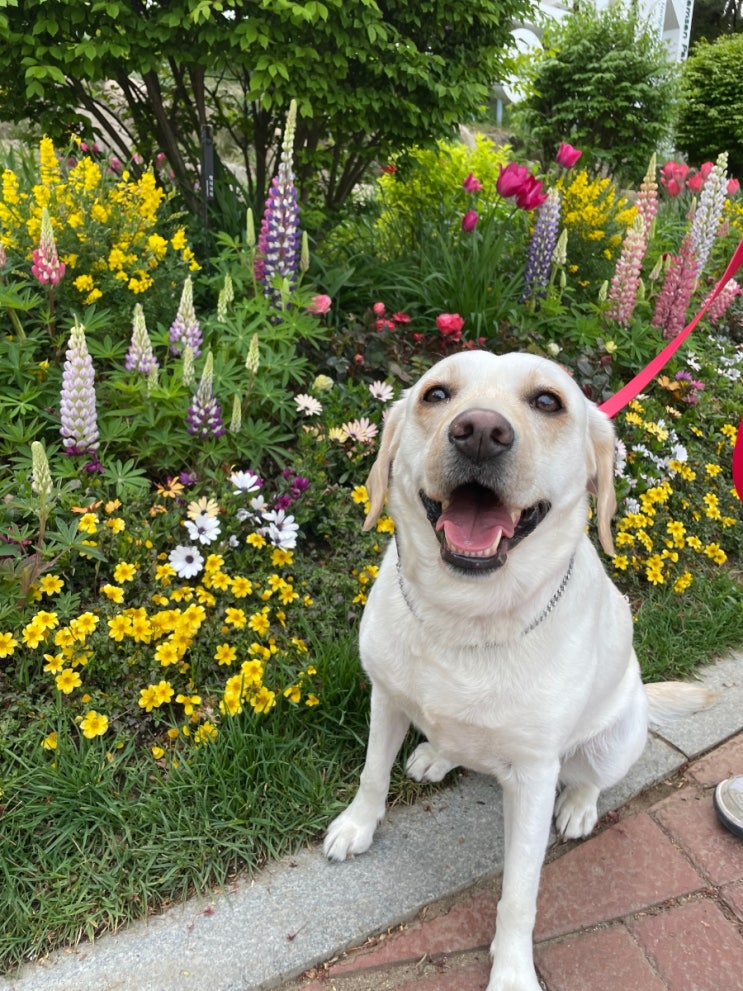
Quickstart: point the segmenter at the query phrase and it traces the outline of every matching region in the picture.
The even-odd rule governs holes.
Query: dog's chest
[[[563,729],[559,716],[544,726],[543,712],[555,710],[553,691],[543,677],[539,685],[529,674],[530,665],[522,650],[516,657],[507,647],[496,652],[451,651],[447,655],[412,652],[398,663],[373,665],[367,668],[372,679],[385,690],[438,751],[454,763],[479,771],[498,774],[543,750],[552,752]]]

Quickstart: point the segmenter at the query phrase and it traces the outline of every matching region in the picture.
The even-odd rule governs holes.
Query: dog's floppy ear
[[[363,530],[368,531],[373,527],[381,514],[385,500],[393,461],[398,449],[400,431],[404,414],[401,399],[388,410],[383,430],[380,448],[376,459],[371,469],[365,484],[370,502],[370,508],[363,525]]]
[[[593,404],[589,404],[589,415],[588,432],[589,436],[588,455],[589,491],[597,496],[597,514],[599,539],[602,547],[608,555],[613,556],[615,552],[611,531],[611,521],[617,506],[614,484],[615,434],[611,420]]]

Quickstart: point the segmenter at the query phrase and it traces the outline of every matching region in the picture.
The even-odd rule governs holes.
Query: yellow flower
[[[194,707],[201,704],[202,698],[198,695],[189,696],[180,694],[176,696],[176,702],[183,705],[185,715],[192,715],[194,711]]]
[[[163,666],[168,666],[178,662],[180,659],[180,652],[171,640],[165,640],[156,646],[155,655],[155,659]]]
[[[64,655],[60,653],[56,655],[44,654],[44,658],[47,662],[43,669],[46,672],[55,674],[61,671],[64,667]]]
[[[246,539],[246,543],[256,548],[263,548],[266,544],[266,540],[261,534],[255,533],[250,533]]]
[[[352,490],[351,497],[354,502],[358,504],[365,504],[368,500],[368,494],[365,486],[359,485]]]
[[[155,579],[165,584],[169,584],[169,580],[176,574],[175,569],[169,564],[162,564],[157,567],[155,573]]]
[[[14,652],[14,648],[18,645],[18,641],[13,637],[12,633],[6,632],[8,633],[0,633],[0,658],[11,656]]]
[[[106,584],[100,587],[100,592],[111,601],[117,604],[123,603],[124,595],[123,589],[116,585]]]
[[[115,534],[122,532],[126,529],[126,524],[125,520],[119,517],[111,517],[105,521],[105,526]]]
[[[97,532],[98,524],[98,516],[94,513],[84,513],[78,522],[78,528],[81,532],[89,534],[94,534]]]
[[[675,582],[673,586],[674,591],[680,594],[684,592],[691,584],[693,580],[693,576],[690,572],[686,571]]]
[[[218,736],[218,729],[208,720],[199,726],[194,735],[194,742],[198,745],[206,744],[213,741]]]
[[[616,554],[613,559],[613,564],[615,569],[623,571],[627,569],[629,562],[627,555],[622,555]]]
[[[67,668],[62,670],[55,680],[58,690],[65,694],[70,694],[76,688],[80,687],[82,682],[79,674],[70,668]]]
[[[237,652],[235,647],[226,643],[217,646],[214,655],[214,659],[221,665],[229,665],[235,660]]]
[[[283,694],[288,700],[294,704],[298,704],[301,699],[301,684],[295,684],[284,689]]]
[[[710,543],[704,547],[704,554],[716,564],[721,565],[727,561],[727,556],[724,550],[720,547],[718,543]]]
[[[88,739],[92,739],[103,734],[108,730],[109,724],[108,717],[93,710],[89,710],[85,715],[80,725],[84,736]]]
[[[29,648],[34,649],[39,645],[39,643],[46,639],[45,630],[33,621],[32,621],[24,627],[22,631],[22,640]]]
[[[161,747],[154,744],[151,748],[152,755],[155,760],[159,760],[163,758],[165,754],[165,750]]]
[[[305,705],[309,707],[315,706],[319,704],[319,700],[317,696],[309,692],[305,700]]]
[[[42,610],[37,613],[33,621],[40,629],[45,630],[53,629],[59,625],[59,622],[56,613],[44,611]]]
[[[83,640],[91,633],[95,630],[99,621],[98,617],[90,612],[85,612],[70,622],[69,626],[76,640]]]
[[[229,624],[237,629],[242,629],[245,625],[247,621],[246,616],[243,610],[238,608],[228,607],[225,612],[225,623]]]
[[[236,576],[232,579],[231,588],[232,595],[238,598],[242,598],[252,594],[253,588],[252,582],[248,578],[241,576]]]
[[[42,592],[48,595],[54,595],[61,591],[64,584],[63,580],[57,575],[44,575],[38,580],[38,585]]]
[[[250,703],[254,710],[259,713],[268,713],[275,704],[275,693],[263,686],[250,698]]]
[[[120,643],[125,636],[130,636],[132,624],[130,617],[124,615],[120,615],[108,619],[109,633],[109,637]]]
[[[56,731],[52,731],[43,739],[41,745],[44,749],[52,751],[57,748],[58,740],[58,736]]]
[[[121,583],[132,580],[136,574],[136,566],[130,563],[122,561],[117,564],[114,570],[113,575],[115,581]]]
[[[377,532],[392,534],[395,532],[395,528],[393,520],[388,516],[382,516],[379,520],[376,527]]]
[[[272,551],[271,560],[273,567],[290,566],[293,562],[293,551],[281,548],[276,548]]]
[[[248,627],[260,636],[265,636],[270,627],[270,621],[268,618],[268,607],[266,607],[259,613],[254,613],[248,621]]]

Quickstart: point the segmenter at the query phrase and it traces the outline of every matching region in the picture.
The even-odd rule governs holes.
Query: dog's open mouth
[[[477,483],[467,483],[454,489],[444,503],[431,499],[421,490],[419,494],[429,520],[434,528],[441,547],[441,555],[444,561],[461,570],[482,572],[497,569],[504,564],[511,549],[534,530],[550,510],[551,504],[544,500],[526,509],[510,508],[491,490]]]

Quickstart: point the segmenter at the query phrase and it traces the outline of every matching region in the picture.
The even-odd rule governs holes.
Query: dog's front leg
[[[410,724],[408,717],[397,707],[382,689],[372,686],[370,728],[365,765],[361,774],[358,792],[349,807],[329,825],[324,842],[324,853],[329,859],[341,861],[352,855],[365,852],[371,844],[376,827],[384,815],[392,765],[405,737]]]
[[[493,965],[487,991],[540,991],[540,985],[534,970],[532,940],[540,875],[548,840],[560,763],[556,761],[526,772],[514,770],[503,782],[505,847],[502,893],[498,907],[495,937],[491,946]]]

